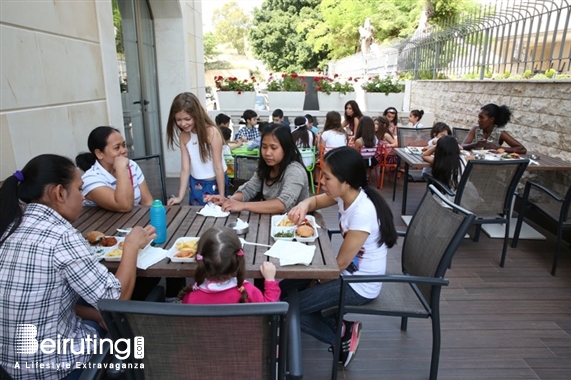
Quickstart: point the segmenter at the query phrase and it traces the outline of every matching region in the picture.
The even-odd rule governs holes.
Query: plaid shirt
[[[250,128],[246,126],[240,129],[237,133],[235,137],[235,141],[241,138],[242,136],[246,136],[247,140],[251,141],[255,139],[260,136],[259,133],[257,126]]]
[[[90,304],[96,306],[97,301],[102,298],[119,299],[121,286],[118,280],[91,254],[86,241],[72,225],[54,210],[42,204],[32,203],[25,208],[22,222],[15,232],[0,246],[0,364],[16,379],[59,379],[64,377],[75,368],[75,363],[89,361],[91,354],[71,354],[70,343],[66,344],[67,352],[45,354],[38,348],[37,353],[27,354],[17,353],[18,349],[26,348],[22,341],[17,339],[16,332],[18,324],[31,324],[36,326],[37,330],[36,340],[74,338],[73,351],[80,352],[82,343],[81,338],[92,337],[96,334],[94,329],[83,324],[73,309],[80,295]],[[69,363],[72,368],[55,370],[50,367],[62,363]],[[49,369],[43,368],[26,368],[26,364],[33,367],[36,362],[50,365]],[[21,368],[14,368],[17,361]]]

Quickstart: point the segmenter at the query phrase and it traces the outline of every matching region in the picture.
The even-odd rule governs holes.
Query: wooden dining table
[[[271,245],[275,242],[271,235],[271,215],[253,213],[245,211],[239,212],[233,212],[227,217],[206,217],[197,213],[203,206],[167,206],[166,210],[167,214],[167,239],[165,243],[157,246],[169,250],[179,237],[200,237],[204,231],[213,226],[226,226],[239,218],[244,221],[249,223],[249,231],[246,235],[240,236],[249,242]],[[339,277],[340,271],[336,261],[332,245],[327,233],[324,220],[321,214],[317,212],[314,216],[318,225],[318,238],[312,243],[305,243],[316,247],[312,263],[308,266],[302,265],[296,265],[280,266],[278,259],[267,257],[264,253],[270,248],[246,244],[243,249],[245,254],[247,277],[257,279],[263,278],[259,270],[260,265],[265,261],[271,261],[276,265],[277,271],[276,278],[318,279],[334,279]],[[104,233],[109,236],[117,235],[117,228],[124,228],[138,226],[145,226],[149,224],[149,206],[137,206],[131,212],[123,213],[108,211],[98,207],[85,207],[80,216],[73,224],[84,236],[91,231],[96,230]],[[194,277],[196,269],[196,263],[175,263],[166,258],[145,270],[138,269],[137,276],[142,277]],[[118,262],[101,261],[110,271],[115,272],[119,266]]]
[[[411,167],[418,168],[430,167],[430,164],[426,162],[422,159],[421,154],[416,153],[416,150],[411,150],[407,148],[395,148],[394,151],[404,164],[404,171],[402,201],[402,206],[401,215],[406,215],[407,207],[407,197],[409,177],[409,171]],[[531,154],[535,154],[538,158],[534,160],[537,164],[532,162],[527,166],[526,171],[534,172],[539,171],[571,171],[571,162],[564,161],[558,158],[532,152],[527,152],[527,154],[519,155],[523,159],[530,159]]]

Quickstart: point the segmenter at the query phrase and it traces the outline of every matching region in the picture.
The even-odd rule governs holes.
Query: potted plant
[[[303,77],[295,73],[287,74],[283,73],[283,74],[274,76],[274,74],[270,74],[267,82],[268,100],[271,109],[281,108],[284,111],[292,111],[303,110],[306,92],[306,84]]]
[[[255,94],[254,87],[256,80],[254,76],[253,76],[248,79],[239,79],[236,77],[230,77],[214,76],[215,81],[218,109],[225,110],[232,110],[243,111],[247,109],[253,109],[255,104]]]
[[[358,82],[358,79],[350,77],[346,80],[341,79],[337,73],[332,78],[324,76],[319,76],[314,78],[314,86],[318,95],[319,109],[323,111],[339,110],[343,110],[346,102],[350,100],[356,100],[354,83]]]
[[[380,111],[380,112],[389,107],[394,107],[399,110],[403,109],[404,96],[404,86],[400,84],[389,76],[382,78],[378,75],[373,77],[369,77],[360,87],[365,91],[365,109],[368,111]]]

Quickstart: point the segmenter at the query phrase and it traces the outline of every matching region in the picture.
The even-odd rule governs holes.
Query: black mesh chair
[[[340,347],[343,314],[352,313],[401,317],[401,330],[406,332],[408,318],[432,318],[432,354],[430,376],[432,380],[437,379],[440,351],[440,314],[439,305],[441,288],[448,285],[448,281],[444,277],[454,254],[468,229],[473,223],[474,215],[449,201],[432,185],[430,185],[414,215],[406,232],[402,248],[402,275],[361,276],[341,276],[342,281],[339,306],[333,310],[329,309],[326,313],[338,313],[338,340],[335,347]],[[345,292],[348,283],[383,282],[382,289],[379,296],[371,303],[361,306],[353,306],[345,305]],[[334,356],[332,379],[336,379],[340,350],[334,350]],[[441,202],[447,203],[448,207],[442,207]]]
[[[151,155],[132,159],[138,164],[144,174],[147,185],[154,200],[155,199],[160,199],[165,205],[167,201],[165,179],[161,156],[159,155]]]
[[[464,140],[467,136],[469,134],[470,130],[469,128],[462,128],[454,127],[452,131],[452,133],[453,137],[457,140],[458,144],[462,144]]]
[[[122,359],[123,365],[127,366],[125,373],[127,379],[246,379],[285,379],[288,375],[286,365],[288,344],[286,318],[288,304],[283,302],[210,305],[169,304],[149,302],[109,300],[101,300],[98,305],[113,340],[127,339],[131,348],[127,358]],[[138,337],[143,337],[144,350],[138,350],[136,344],[141,341]],[[144,363],[144,369],[135,369],[140,363]]]
[[[475,223],[476,229],[473,239],[474,242],[478,242],[482,224],[505,224],[505,230],[500,267],[504,267],[507,251],[510,226],[512,201],[518,184],[530,160],[524,160],[470,160],[466,166],[456,192],[453,191],[430,175],[424,174],[427,181],[435,185],[443,191],[454,197],[454,203],[470,211],[476,215]]]
[[[236,155],[234,158],[234,187],[237,188],[237,187],[251,179],[256,171],[258,166],[259,156],[255,155]]]
[[[555,277],[562,241],[563,231],[571,228],[571,222],[569,219],[569,212],[571,208],[571,186],[568,190],[564,198],[562,198],[551,190],[535,182],[527,181],[524,192],[520,211],[518,217],[514,234],[512,241],[512,247],[516,248],[518,243],[521,227],[526,214],[532,209],[538,212],[557,226],[557,242],[552,267],[551,274]],[[545,198],[536,197],[537,201],[530,200],[531,189],[539,191],[543,194],[548,196],[557,202],[548,202]]]

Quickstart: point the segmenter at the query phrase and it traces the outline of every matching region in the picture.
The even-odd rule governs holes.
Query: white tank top
[[[190,133],[190,139],[186,146],[187,149],[190,156],[190,174],[193,178],[198,179],[210,179],[215,177],[214,165],[211,157],[207,158],[206,163],[201,160],[197,134]],[[223,170],[226,171],[227,167],[224,159],[221,152],[221,159]],[[212,155],[211,147],[209,145],[208,149]]]

